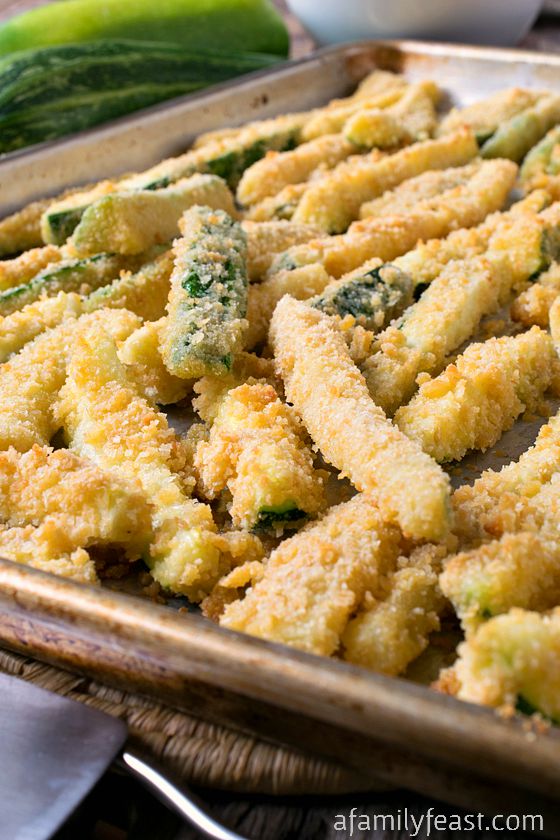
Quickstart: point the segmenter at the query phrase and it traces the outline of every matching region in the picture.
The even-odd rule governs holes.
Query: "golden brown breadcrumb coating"
[[[442,470],[415,444],[404,436],[386,417],[383,411],[371,400],[364,378],[352,361],[343,337],[327,316],[286,295],[277,306],[271,324],[271,338],[278,370],[284,381],[287,399],[292,403],[326,460],[346,475],[358,490],[370,492],[376,499],[383,515],[399,524],[405,535],[418,539],[436,540],[445,536],[449,527],[449,480]]]

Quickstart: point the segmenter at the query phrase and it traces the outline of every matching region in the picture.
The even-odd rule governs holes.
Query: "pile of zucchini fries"
[[[201,135],[189,151],[141,173],[71,191],[53,200],[37,201],[0,224],[0,556],[85,582],[126,575],[145,563],[163,592],[185,596],[221,625],[317,654],[337,657],[389,675],[421,672],[431,636],[456,616],[462,635],[453,666],[440,671],[436,687],[462,699],[560,720],[560,415],[549,419],[531,448],[499,472],[489,470],[452,493],[448,471],[469,452],[491,448],[524,414],[548,413],[546,397],[560,395],[560,94],[515,88],[439,117],[441,90],[432,80],[410,85],[403,76],[375,70],[351,95],[320,108]],[[174,432],[161,406],[174,405],[198,415],[186,435]]]

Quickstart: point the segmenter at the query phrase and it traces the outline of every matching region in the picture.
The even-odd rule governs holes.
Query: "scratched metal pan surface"
[[[0,560],[0,644],[129,689],[138,690],[195,714],[341,761],[370,781],[382,780],[459,804],[544,814],[547,832],[560,837],[560,729],[530,734],[519,720],[504,720],[491,711],[460,702],[405,680],[387,678],[341,662],[317,657],[222,629],[201,616],[152,603],[146,599],[79,584]],[[317,105],[346,93],[375,66],[400,72],[412,79],[433,78],[449,92],[449,104],[463,104],[506,86],[519,85],[560,89],[560,57],[524,52],[406,42],[362,42],[323,50],[311,57],[160,106],[73,137],[17,153],[0,160],[0,216],[37,197],[55,193],[68,186],[146,167],[186,148],[198,132]],[[468,459],[464,476],[482,467],[499,465],[532,443],[538,425],[520,424],[499,443],[499,453]]]

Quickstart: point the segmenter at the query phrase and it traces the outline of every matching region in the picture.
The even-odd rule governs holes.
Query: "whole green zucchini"
[[[287,56],[289,44],[288,34],[282,19],[270,0],[160,0],[156,3],[151,0],[65,0],[47,4],[11,18],[0,27],[0,55],[39,47],[114,38],[175,42],[186,48],[200,49],[206,47],[222,49],[271,53],[280,56]]]

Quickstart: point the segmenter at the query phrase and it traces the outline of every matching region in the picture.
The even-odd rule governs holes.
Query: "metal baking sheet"
[[[202,617],[115,592],[82,585],[0,560],[0,643],[15,650],[154,696],[181,709],[340,761],[373,781],[379,779],[459,804],[545,815],[546,832],[560,837],[557,801],[560,796],[560,731],[528,732],[525,722],[501,719],[493,711],[466,704],[401,679],[387,678],[335,660],[317,657],[220,628]],[[310,57],[159,106],[74,137],[10,155],[0,161],[0,212],[1,216],[34,198],[54,194],[65,187],[145,167],[186,148],[198,132],[317,105],[348,92],[373,67],[400,71],[412,80],[434,77],[448,92],[447,105],[464,104],[505,86],[522,85],[560,90],[560,57],[517,51],[409,42],[362,42],[323,50]],[[532,442],[540,421],[511,434],[510,458]],[[482,462],[471,458],[466,473],[480,470]],[[483,466],[496,462],[487,454]]]

